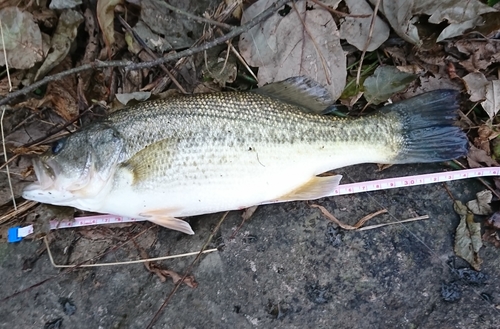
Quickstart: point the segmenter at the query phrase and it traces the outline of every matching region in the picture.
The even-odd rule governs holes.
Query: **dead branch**
[[[177,53],[171,54],[153,61],[147,62],[136,63],[129,61],[106,61],[108,62],[96,61],[93,63],[83,65],[66,71],[43,78],[43,79],[10,94],[0,100],[0,106],[8,104],[16,98],[25,95],[50,82],[58,80],[69,75],[92,69],[99,69],[113,67],[123,67],[127,70],[136,70],[153,67],[170,61],[177,60],[183,57],[191,56],[198,53],[219,45],[230,39],[250,30],[252,28],[272,15],[279,8],[285,4],[290,0],[278,0],[263,12],[244,25],[236,27],[222,37],[213,40],[202,45],[185,50]]]

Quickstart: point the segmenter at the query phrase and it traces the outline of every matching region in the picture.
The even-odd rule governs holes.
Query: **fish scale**
[[[333,195],[341,176],[319,177],[315,175],[341,167],[364,162],[389,163],[431,162],[448,160],[464,155],[467,151],[467,140],[465,134],[453,124],[458,108],[456,92],[448,90],[435,91],[384,108],[373,115],[356,118],[339,118],[309,112],[320,107],[313,96],[315,84],[300,78],[283,82],[290,91],[303,96],[282,99],[287,93],[280,92],[280,99],[269,92],[236,92],[191,95],[147,102],[115,112],[103,121],[90,125],[57,144],[46,154],[33,161],[38,181],[25,189],[24,198],[55,204],[75,206],[81,209],[150,220],[161,225],[188,233],[193,233],[187,222],[175,218],[243,208],[264,203],[314,199]]]

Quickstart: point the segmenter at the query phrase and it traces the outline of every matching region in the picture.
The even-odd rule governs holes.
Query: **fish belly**
[[[173,217],[183,217],[245,208],[255,205],[272,202],[302,186],[318,174],[333,169],[356,163],[369,162],[384,162],[384,148],[375,146],[367,147],[362,144],[345,142],[332,145],[321,143],[314,144],[274,145],[253,143],[251,147],[242,147],[238,148],[221,146],[190,151],[175,160],[162,172],[158,172],[137,183],[132,169],[126,166],[119,169],[115,176],[114,187],[105,199],[102,208],[97,211],[132,217],[141,217],[141,214],[154,212]]]

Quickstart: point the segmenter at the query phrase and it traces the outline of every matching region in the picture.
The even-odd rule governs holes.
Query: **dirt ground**
[[[249,221],[244,223],[234,239],[230,238],[241,221],[241,213],[234,211],[229,214],[210,247],[220,247],[219,251],[203,256],[192,272],[199,286],[195,289],[182,285],[159,316],[153,328],[494,328],[500,328],[500,268],[498,264],[500,250],[488,244],[479,252],[483,262],[481,274],[470,272],[465,262],[454,256],[453,245],[454,231],[459,221],[446,187],[455,198],[465,202],[473,199],[482,186],[474,179],[443,184],[430,185],[322,199],[317,202],[297,202],[260,207]],[[175,285],[169,280],[161,282],[158,276],[147,271],[143,264],[124,265],[67,271],[53,268],[45,251],[37,258],[36,251],[44,242],[25,239],[21,243],[0,245],[0,276],[2,280],[0,295],[0,328],[146,328]],[[221,217],[221,213],[189,219],[196,235],[190,236],[161,228],[153,227],[126,245],[105,255],[99,262],[137,259],[141,248],[151,257],[199,250]],[[121,243],[152,225],[139,223],[125,227],[92,229],[65,229],[55,232],[51,248],[57,263],[76,262],[90,258]],[[344,176],[343,183],[396,176],[443,171],[445,167],[437,165],[394,166],[380,173],[374,165],[362,165],[339,170]],[[391,222],[421,215],[429,215],[430,219],[360,232],[340,231],[315,208],[309,206],[313,203],[323,205],[342,221],[352,224],[367,214],[386,208],[390,213],[375,217],[368,224]],[[161,266],[182,274],[189,267],[194,257],[160,262]]]

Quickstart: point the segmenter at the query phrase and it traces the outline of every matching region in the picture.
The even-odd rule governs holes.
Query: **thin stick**
[[[222,37],[214,39],[213,41],[176,53],[165,56],[153,61],[137,63],[129,61],[106,61],[108,62],[96,61],[93,63],[87,64],[56,74],[44,78],[18,91],[13,92],[0,100],[0,105],[5,105],[18,97],[26,94],[52,81],[55,81],[69,75],[78,73],[86,70],[93,69],[115,67],[124,67],[128,70],[136,70],[153,67],[170,61],[177,60],[184,57],[190,56],[209,49],[213,47],[221,44],[249,30],[275,13],[276,10],[285,4],[290,0],[278,0],[260,14],[244,25],[236,27]]]
[[[371,225],[366,227],[359,228],[358,231],[362,231],[374,229],[386,226],[392,225],[399,224],[416,221],[421,220],[429,219],[430,217],[427,215],[422,215],[424,216],[420,216],[404,220],[388,223]]]
[[[182,283],[184,282],[188,275],[192,270],[195,264],[200,258],[202,253],[211,241],[219,229],[229,212],[226,212],[222,217],[208,238],[204,245],[201,249],[198,255],[185,272],[182,278],[175,285],[173,289],[168,296],[156,313],[146,328],[147,329],[151,329],[161,313],[168,304],[177,290],[178,290]]]
[[[2,140],[2,144],[4,155],[4,160],[6,164],[5,167],[6,170],[9,187],[14,208],[14,210],[17,210],[17,206],[13,189],[10,173],[9,167],[7,163],[8,159],[5,141],[3,122],[4,117],[6,109],[6,106],[3,106],[2,112],[0,120],[0,128]]]
[[[130,26],[121,16],[118,16],[119,19],[121,24],[126,28],[128,32],[132,34],[135,39],[151,58],[156,59],[158,58],[154,53],[144,41]],[[167,68],[164,64],[161,64],[160,67],[169,77],[172,81],[183,94],[187,94],[186,90],[183,88],[171,72]]]
[[[201,23],[205,23],[217,26],[226,30],[232,30],[236,27],[227,24],[213,20],[206,18],[201,17],[191,14],[171,5],[164,1],[162,3],[163,7],[164,6],[176,13],[183,15],[193,20]],[[161,9],[159,8],[157,7],[157,9]]]
[[[93,267],[97,267],[112,266],[121,265],[142,263],[152,261],[157,261],[185,257],[197,255],[200,253],[199,251],[181,254],[152,258],[135,260],[118,262],[107,263],[85,264],[76,264],[64,265],[56,264],[54,260],[46,237],[44,237],[44,242],[45,242],[49,258],[52,265],[57,268]],[[209,249],[201,251],[202,254],[209,253],[219,250],[215,248],[216,249]]]
[[[364,58],[368,47],[371,41],[373,33],[375,23],[377,16],[378,11],[381,0],[377,0],[377,2],[373,11],[372,20],[371,19],[369,34],[364,46],[361,56],[356,78],[356,85],[358,86],[359,84],[361,71]]]
[[[3,27],[2,21],[0,19],[0,32],[2,40],[2,45],[5,63],[7,76],[8,80],[9,88],[9,92],[13,91],[12,90],[12,85],[10,75],[9,68],[6,51],[4,38]]]
[[[0,224],[2,224],[14,218],[27,211],[38,204],[37,202],[25,200],[18,205],[17,209],[12,209],[1,216],[0,217]]]

